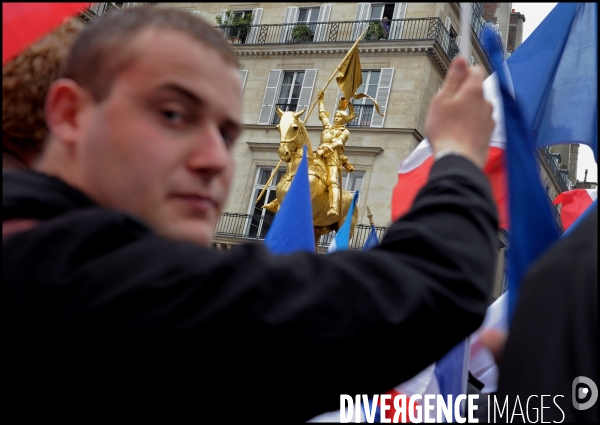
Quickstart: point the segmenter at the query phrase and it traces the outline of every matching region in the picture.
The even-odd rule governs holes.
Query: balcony
[[[227,212],[222,214],[218,222],[215,233],[215,240],[222,240],[226,239],[235,243],[242,243],[246,242],[264,240],[273,219],[272,217],[255,215],[230,213]],[[362,250],[370,231],[370,226],[364,225],[357,225],[349,248],[353,250]],[[335,236],[335,231],[322,237],[319,243],[319,247],[327,248]],[[381,240],[387,231],[387,227],[375,227],[379,240]]]
[[[549,146],[546,146],[538,151],[540,155],[547,164],[559,185],[561,192],[571,190],[571,183],[568,177],[568,170],[561,170],[559,165],[558,158],[554,155],[553,155]]]
[[[275,44],[300,44],[323,43],[353,43],[373,21],[338,21],[336,22],[312,23],[308,26],[304,24],[274,24],[249,26],[248,35],[243,38],[230,39],[230,34],[237,29],[227,26],[219,26],[215,27],[223,36],[235,44],[252,45]],[[417,19],[400,19],[390,20],[390,30],[388,36],[368,33],[362,37],[365,42],[385,43],[394,41],[411,40],[435,40],[447,56],[450,61],[458,54],[459,50],[454,40],[439,18],[421,18]],[[296,27],[302,26],[303,31],[294,31]]]

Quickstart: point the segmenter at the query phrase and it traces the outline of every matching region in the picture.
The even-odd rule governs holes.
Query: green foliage
[[[252,14],[248,13],[243,16],[237,15],[231,10],[229,9],[225,11],[224,19],[220,14],[215,18],[218,25],[222,27],[229,27],[229,36],[235,36],[241,38],[245,37],[248,33],[252,22]]]
[[[367,30],[364,36],[363,40],[378,40],[385,37],[385,31],[381,22],[375,21],[370,22]]]
[[[310,29],[308,25],[304,24],[299,24],[293,27],[292,34],[292,38],[294,43],[301,42],[309,42],[313,40],[314,32]]]

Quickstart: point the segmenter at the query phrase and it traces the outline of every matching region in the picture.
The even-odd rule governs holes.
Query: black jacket
[[[411,211],[390,227],[380,246],[367,252],[344,251],[325,256],[305,253],[282,256],[271,256],[262,244],[237,245],[225,253],[159,237],[141,221],[126,214],[98,206],[81,193],[57,179],[30,171],[3,174],[3,224],[13,218],[31,218],[43,220],[37,227],[3,238],[3,277],[0,298],[4,334],[2,382],[10,397],[2,403],[25,414],[75,414],[84,410],[86,417],[121,412],[133,414],[191,413],[199,419],[258,418],[276,420],[306,420],[321,413],[339,409],[340,395],[383,393],[421,371],[481,325],[490,298],[497,247],[497,215],[486,176],[470,162],[458,156],[448,156],[434,163],[429,182],[420,192]]]
[[[598,401],[589,409],[577,410],[572,403],[573,379],[583,376],[592,380],[599,386],[598,373],[598,214],[597,207],[570,234],[558,240],[555,245],[536,262],[525,278],[499,371],[498,398],[503,402],[507,396],[511,412],[518,396],[525,412],[529,400],[529,420],[534,422],[542,401],[541,395],[550,395],[544,398],[544,422],[598,422]],[[579,402],[590,401],[591,393]],[[526,418],[515,416],[514,421],[521,421]]]

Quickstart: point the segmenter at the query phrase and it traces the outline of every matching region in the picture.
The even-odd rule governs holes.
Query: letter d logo
[[[579,376],[573,380],[572,389],[572,403],[576,410],[586,410],[592,407],[596,403],[598,396],[598,389],[593,380],[583,376]],[[589,398],[586,402],[582,402],[588,397],[588,393],[591,393]]]

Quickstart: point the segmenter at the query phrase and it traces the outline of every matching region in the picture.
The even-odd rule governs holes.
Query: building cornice
[[[372,133],[393,134],[410,134],[419,142],[425,138],[416,128],[383,128],[361,127],[350,127],[349,131],[356,134],[367,133],[374,134]],[[247,124],[243,124],[243,129],[252,130],[273,130],[275,126],[269,125]],[[306,126],[307,131],[322,131],[322,126]],[[259,145],[262,143],[250,142],[246,143],[255,143]]]
[[[346,145],[343,152],[347,155],[376,156],[383,152],[383,148],[379,147],[363,146],[354,146]],[[252,151],[259,152],[273,152],[277,151],[279,147],[279,143],[269,142],[246,142]]]
[[[354,44],[350,42],[333,42],[328,43],[284,44],[263,44],[235,45],[236,54],[241,59],[289,57],[338,57],[343,58]],[[426,55],[430,57],[440,72],[444,77],[448,69],[450,61],[436,40],[428,39],[426,40],[369,41],[360,42],[358,50],[360,55],[379,55],[385,57],[392,55]],[[486,58],[485,66],[491,73],[491,68]]]

